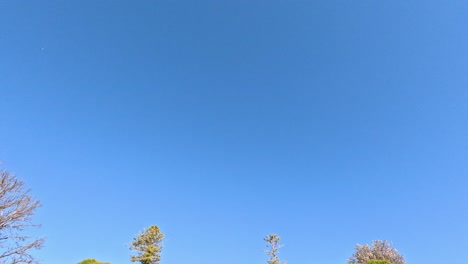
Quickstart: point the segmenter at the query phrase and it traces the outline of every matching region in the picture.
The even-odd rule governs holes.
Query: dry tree
[[[25,189],[24,182],[17,179],[15,175],[11,174],[7,171],[0,169],[0,264],[15,264],[24,263],[29,264],[38,263],[36,259],[30,254],[31,250],[41,248],[44,238],[34,238],[23,233],[32,227],[38,227],[38,225],[32,223],[31,219],[35,211],[40,205],[39,201],[30,196],[29,190]]]

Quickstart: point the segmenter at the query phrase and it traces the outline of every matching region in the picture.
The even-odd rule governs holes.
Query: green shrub
[[[87,258],[89,259],[86,259],[78,263],[79,264],[111,264],[107,262],[102,262],[98,261],[95,259]]]

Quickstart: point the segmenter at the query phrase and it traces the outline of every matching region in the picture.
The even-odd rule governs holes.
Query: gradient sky
[[[268,232],[281,235],[284,246],[279,255],[290,264],[345,264],[356,243],[369,243],[376,239],[390,239],[410,263],[439,263],[466,264],[468,243],[468,1],[386,1],[364,0],[280,1],[276,0],[158,1],[0,1],[0,165],[23,179],[43,205],[34,218],[44,226],[33,233],[48,237],[44,248],[35,255],[45,264],[75,263],[87,257],[119,264],[131,263],[127,245],[138,232],[156,223],[167,236],[161,264],[213,264],[266,263],[263,238]]]

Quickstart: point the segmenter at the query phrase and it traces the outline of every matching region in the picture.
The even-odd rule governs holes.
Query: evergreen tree
[[[164,234],[160,230],[158,226],[151,226],[143,232],[137,235],[134,239],[129,248],[137,253],[131,256],[131,262],[139,262],[142,264],[155,264],[159,263],[161,256],[162,246],[162,242],[164,238]]]

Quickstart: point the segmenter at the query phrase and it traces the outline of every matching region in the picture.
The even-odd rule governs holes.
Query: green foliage
[[[366,263],[368,264],[392,264],[392,263],[386,260],[371,260]]]
[[[268,243],[266,247],[270,249],[265,251],[266,253],[270,258],[267,262],[269,264],[286,264],[286,262],[284,261],[280,261],[280,260],[277,254],[280,247],[281,249],[282,245],[279,245],[280,237],[275,234],[271,234],[264,237],[264,241]]]
[[[136,255],[131,256],[131,262],[139,262],[142,264],[155,264],[159,263],[160,259],[160,255],[162,250],[162,242],[164,238],[164,234],[160,230],[158,226],[151,226],[143,232],[137,235],[134,239],[130,246],[130,249],[136,252]]]
[[[87,258],[89,259],[86,259],[78,263],[79,264],[111,264],[108,262],[101,262],[95,259]]]

